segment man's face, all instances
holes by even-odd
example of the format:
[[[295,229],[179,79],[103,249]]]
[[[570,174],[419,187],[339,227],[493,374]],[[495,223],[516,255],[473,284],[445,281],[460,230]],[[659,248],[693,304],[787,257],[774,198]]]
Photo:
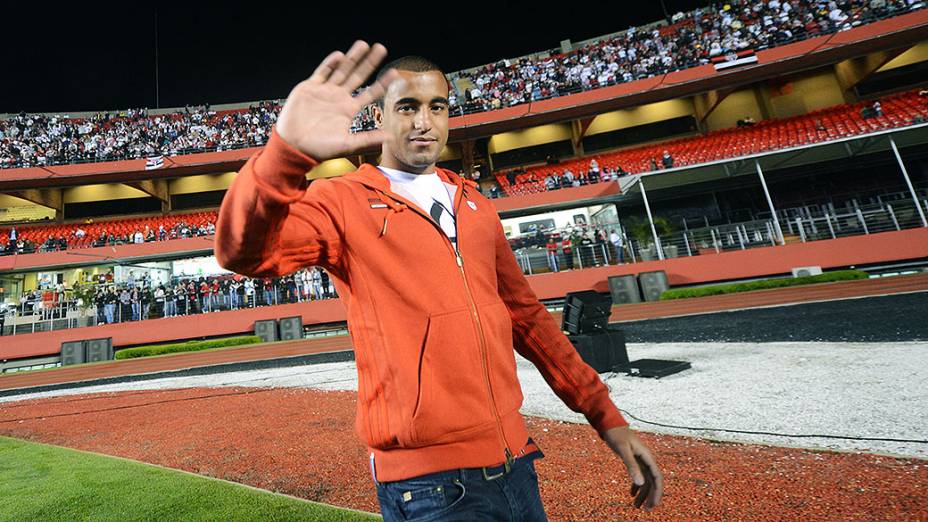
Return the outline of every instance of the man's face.
[[[384,96],[384,107],[374,106],[374,117],[378,127],[385,131],[392,140],[384,143],[382,162],[384,166],[415,173],[432,173],[447,141],[448,135],[448,92],[446,80],[439,71],[415,72],[398,70],[399,78],[392,82]]]

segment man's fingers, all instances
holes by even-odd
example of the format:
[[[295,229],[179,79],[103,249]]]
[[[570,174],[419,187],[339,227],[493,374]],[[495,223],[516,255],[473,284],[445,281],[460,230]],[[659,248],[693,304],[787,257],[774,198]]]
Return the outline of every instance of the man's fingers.
[[[360,59],[356,66],[346,81],[346,86],[353,91],[362,85],[375,70],[387,54],[386,48],[381,43],[374,43]]]
[[[365,89],[358,95],[357,100],[361,106],[365,106],[371,104],[384,94],[391,83],[400,77],[399,73],[394,69],[390,69],[379,79]]]
[[[362,40],[357,40],[345,55],[344,59],[340,61],[337,67],[329,78],[329,82],[337,85],[341,85],[345,83],[346,79],[350,76],[357,65],[367,53],[369,49],[369,45]]]
[[[635,508],[641,507],[650,496],[652,491],[654,490],[654,478],[651,474],[651,470],[648,469],[638,455],[635,455],[635,459],[642,470],[644,477],[644,484],[638,488],[638,493],[635,497]]]
[[[641,455],[636,455],[636,460],[640,461],[640,466],[646,471],[646,475],[649,481],[653,483],[651,490],[650,498],[648,503],[648,507],[654,507],[658,505],[662,496],[663,488],[663,476],[652,455],[647,451],[643,451]]]
[[[359,151],[381,145],[385,141],[389,140],[388,134],[382,130],[376,130],[366,131],[354,133],[349,135],[349,149],[353,151]]]
[[[650,488],[646,485],[641,488],[638,493],[634,501],[634,508],[640,508],[644,502],[648,495]]]
[[[644,477],[629,444],[621,444],[619,448],[619,454],[623,461],[626,467],[633,484],[642,485],[644,484]]]
[[[343,53],[340,51],[333,51],[325,58],[315,70],[308,80],[309,82],[319,84],[324,83],[329,80],[332,73],[336,68],[343,57]]]

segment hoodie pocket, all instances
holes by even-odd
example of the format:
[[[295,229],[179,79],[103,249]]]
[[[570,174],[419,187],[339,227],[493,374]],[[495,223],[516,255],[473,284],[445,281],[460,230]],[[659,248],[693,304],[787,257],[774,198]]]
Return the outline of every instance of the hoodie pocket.
[[[489,371],[494,397],[501,416],[521,407],[523,396],[518,376],[513,343],[512,324],[508,308],[503,301],[481,307],[483,312],[481,316],[487,341],[487,349],[489,360]]]
[[[489,404],[488,393],[477,331],[469,308],[430,315],[425,340],[420,358],[418,392],[417,399],[412,418],[412,442],[417,446],[437,442],[449,442],[465,438],[468,430],[494,420],[494,416]]]

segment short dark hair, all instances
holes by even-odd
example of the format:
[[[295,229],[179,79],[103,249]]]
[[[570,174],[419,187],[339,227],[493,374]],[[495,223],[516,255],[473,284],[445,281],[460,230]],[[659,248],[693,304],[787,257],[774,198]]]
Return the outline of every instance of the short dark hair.
[[[382,66],[377,75],[375,80],[379,80],[391,69],[422,73],[432,71],[438,71],[445,79],[449,92],[451,87],[449,81],[440,67],[432,61],[421,56],[413,55],[408,55],[396,59]],[[382,110],[384,107],[384,96],[379,96],[375,102]]]

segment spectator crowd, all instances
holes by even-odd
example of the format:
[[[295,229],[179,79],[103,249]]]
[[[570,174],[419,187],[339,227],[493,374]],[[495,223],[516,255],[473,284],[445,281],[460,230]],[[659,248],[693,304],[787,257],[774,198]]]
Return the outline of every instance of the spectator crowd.
[[[100,113],[88,118],[75,118],[21,113],[9,119],[0,120],[0,168],[9,168],[134,159],[163,155],[175,155],[193,152],[225,150],[263,145],[281,107],[278,102],[267,101],[252,104],[248,109],[218,112],[211,110],[209,104],[191,107],[170,114],[150,115],[147,108],[130,109],[120,114]]]
[[[667,22],[628,30],[566,53],[501,61],[449,75],[454,81],[450,98],[452,114],[486,111],[635,80],[708,63],[713,58],[749,49],[756,50],[849,28],[924,7],[923,0],[732,0],[711,2],[707,7],[673,15]],[[168,114],[150,115],[147,109],[131,109],[121,114],[102,113],[86,119],[23,113],[0,122],[0,168],[11,168],[132,159],[264,145],[281,107],[280,101],[263,101],[240,110],[213,111],[208,104]],[[353,131],[371,130],[375,124],[369,107],[354,118]]]
[[[335,298],[337,294],[328,274],[320,268],[312,267],[278,278],[251,278],[238,275],[228,275],[192,278],[176,277],[170,284],[153,284],[147,274],[137,279],[132,274],[126,282],[114,283],[112,273],[102,274],[93,283],[81,285],[79,293],[67,290],[61,283],[55,287],[23,292],[13,315],[34,315],[46,320],[64,318],[67,311],[86,307],[94,318],[93,324],[105,324],[224,311]],[[7,327],[12,328],[11,321],[7,320]]]
[[[713,57],[721,57],[749,49],[756,51],[794,41],[831,33],[924,7],[924,2],[917,0],[730,0],[710,2],[708,7],[673,15],[666,25],[654,24],[649,28],[633,28],[570,52],[535,58],[524,57],[514,61],[504,60],[463,73],[456,73],[451,76],[470,86],[452,100],[452,108],[466,113],[492,110],[571,93],[637,80],[709,63]]]

